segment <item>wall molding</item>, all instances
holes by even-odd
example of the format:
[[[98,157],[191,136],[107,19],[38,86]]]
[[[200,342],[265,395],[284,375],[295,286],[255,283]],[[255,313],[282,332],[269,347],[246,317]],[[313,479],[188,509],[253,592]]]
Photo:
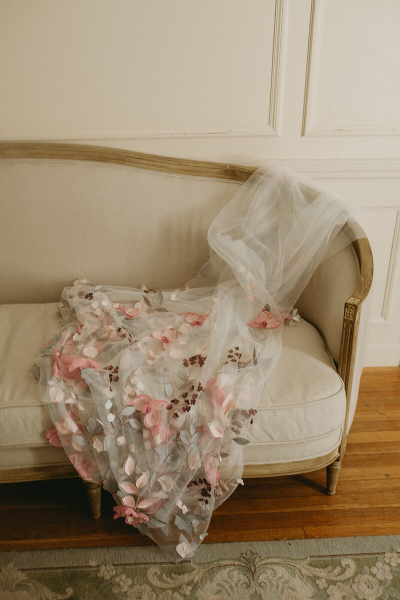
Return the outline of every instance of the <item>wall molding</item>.
[[[400,124],[347,124],[322,125],[315,124],[316,112],[316,95],[319,69],[321,62],[322,28],[323,28],[325,0],[311,0],[309,31],[305,81],[301,136],[334,136],[395,135],[400,135]]]
[[[400,178],[400,158],[389,158],[387,159],[375,158],[369,159],[274,159],[269,162],[288,167],[298,172],[317,179],[395,179]],[[394,199],[394,205],[398,207],[398,201]]]
[[[46,129],[20,132],[11,130],[0,130],[0,141],[7,141],[56,141],[101,140],[155,138],[176,138],[219,137],[253,137],[276,136],[280,135],[282,96],[283,73],[286,44],[287,20],[287,0],[275,0],[275,6],[271,62],[271,77],[268,112],[268,117],[265,124],[227,127],[223,126],[188,126],[165,128],[156,127],[94,128],[74,130],[58,129]]]
[[[356,203],[361,204],[362,208],[369,209],[400,209],[400,198],[397,200],[360,200]]]
[[[313,124],[312,120],[315,112],[316,76],[320,62],[321,34],[323,14],[323,5],[321,0],[311,0],[309,30],[306,69],[304,93],[302,127],[300,136],[310,135],[313,128]]]
[[[363,209],[380,210],[396,210],[395,224],[393,234],[389,259],[387,269],[386,278],[380,316],[371,319],[371,324],[375,327],[392,327],[395,307],[396,286],[398,279],[398,270],[400,261],[399,257],[400,253],[400,198],[397,200],[389,200],[361,201],[357,202]]]
[[[275,0],[274,32],[273,39],[271,78],[268,126],[271,134],[280,135],[281,129],[281,117],[283,82],[283,76],[285,57],[287,26],[287,7],[286,0]]]
[[[400,209],[397,209],[396,220],[392,243],[391,251],[388,268],[382,307],[381,316],[387,325],[391,325],[394,308],[395,286],[397,282],[397,277],[400,249]]]
[[[54,129],[35,131],[26,131],[22,133],[14,131],[0,131],[0,141],[31,141],[46,142],[59,141],[75,143],[80,141],[141,139],[150,138],[171,138],[224,137],[253,137],[274,136],[278,134],[268,125],[268,124],[257,126],[250,125],[237,127],[200,126],[167,128],[149,127],[132,127],[120,129],[116,128],[99,128],[74,130]]]
[[[312,125],[310,129],[307,129],[303,135],[312,136],[374,136],[383,135],[387,136],[400,135],[400,124],[390,124],[384,125],[368,124],[339,124],[334,126],[324,125]]]

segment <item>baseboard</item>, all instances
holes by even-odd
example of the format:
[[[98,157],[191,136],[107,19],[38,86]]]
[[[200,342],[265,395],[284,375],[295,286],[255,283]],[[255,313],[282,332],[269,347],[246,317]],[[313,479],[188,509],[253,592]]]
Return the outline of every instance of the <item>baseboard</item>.
[[[377,343],[369,344],[367,350],[365,364],[366,367],[381,367],[400,366],[400,341],[395,343]]]

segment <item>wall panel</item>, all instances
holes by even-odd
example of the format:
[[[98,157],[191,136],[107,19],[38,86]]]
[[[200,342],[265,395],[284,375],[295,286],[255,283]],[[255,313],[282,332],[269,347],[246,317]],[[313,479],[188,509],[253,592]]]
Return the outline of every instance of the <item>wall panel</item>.
[[[400,135],[400,104],[398,100],[400,91],[400,53],[398,48],[400,17],[400,3],[395,0],[318,0],[312,0],[311,11],[306,86],[304,106],[303,135]]]
[[[246,3],[229,0],[204,0],[200,3],[194,0],[142,1],[120,0],[116,3],[96,0],[71,0],[67,3],[49,0],[32,3],[25,0],[2,3],[0,26],[0,78],[7,87],[7,93],[0,95],[0,138],[5,139],[82,139],[214,135],[274,135],[279,125],[279,118],[283,39],[285,21],[284,0],[252,0],[251,9]]]

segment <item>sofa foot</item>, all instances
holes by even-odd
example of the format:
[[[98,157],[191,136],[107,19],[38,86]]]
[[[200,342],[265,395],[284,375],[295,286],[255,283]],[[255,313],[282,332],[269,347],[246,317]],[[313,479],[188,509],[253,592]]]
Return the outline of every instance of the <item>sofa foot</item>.
[[[96,519],[100,518],[101,514],[101,485],[86,481],[84,481],[86,492],[90,507],[91,513],[93,518]]]
[[[341,462],[342,461],[338,460],[331,464],[327,468],[327,495],[331,495],[335,494],[341,466]]]

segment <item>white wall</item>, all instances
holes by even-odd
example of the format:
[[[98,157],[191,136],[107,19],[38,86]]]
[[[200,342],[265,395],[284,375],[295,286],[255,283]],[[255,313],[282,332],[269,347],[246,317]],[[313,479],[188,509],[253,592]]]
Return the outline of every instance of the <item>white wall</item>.
[[[400,0],[67,0],[0,0],[0,140],[59,140],[106,145],[173,156],[248,163],[260,158],[278,160],[323,181],[325,187],[362,205],[361,220],[370,237],[375,254],[376,276],[372,330],[368,356],[369,365],[398,365],[400,360],[399,260],[400,236]]]

